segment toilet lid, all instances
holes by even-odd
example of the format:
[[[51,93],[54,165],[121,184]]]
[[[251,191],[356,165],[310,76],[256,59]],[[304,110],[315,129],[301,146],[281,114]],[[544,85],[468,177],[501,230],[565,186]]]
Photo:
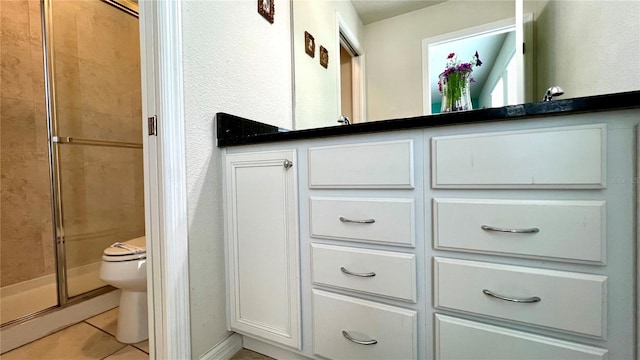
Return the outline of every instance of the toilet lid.
[[[112,262],[116,262],[146,259],[146,251],[145,236],[122,242],[117,242],[106,248],[103,253],[103,260]]]

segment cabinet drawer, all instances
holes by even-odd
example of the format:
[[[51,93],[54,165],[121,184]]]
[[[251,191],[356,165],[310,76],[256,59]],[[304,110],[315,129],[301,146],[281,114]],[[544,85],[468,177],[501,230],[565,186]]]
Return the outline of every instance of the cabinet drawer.
[[[309,174],[309,188],[414,188],[413,176],[413,140],[401,140],[393,141],[309,148],[308,152]]]
[[[414,254],[364,249],[316,244],[311,244],[312,254],[312,279],[313,283],[378,295],[409,301],[416,303],[416,263]]]
[[[461,359],[524,360],[558,359],[569,360],[600,360],[607,359],[607,350],[552,338],[527,333],[437,314],[435,318],[435,346],[436,360]]]
[[[536,258],[543,258],[559,261],[578,261],[604,264],[606,259],[605,250],[605,201],[526,201],[459,199],[433,199],[434,229],[434,247],[438,249],[461,251],[494,253]],[[519,233],[505,232],[510,230],[519,231]]]
[[[322,198],[310,197],[310,227],[311,237],[387,244],[399,246],[414,246],[415,223],[414,218],[414,199],[384,199]]]
[[[414,311],[313,289],[313,353],[331,359],[417,359],[417,313]],[[368,345],[360,344],[353,341],[376,341],[377,343]],[[349,340],[346,336],[350,336],[354,340]]]
[[[604,276],[487,263],[454,259],[434,258],[434,299],[436,307],[462,311],[542,326],[604,338],[606,327],[606,277]],[[522,302],[515,302],[497,298],[501,297],[522,300]]]
[[[437,188],[603,188],[606,184],[605,164],[606,134],[606,124],[590,125],[467,135],[436,137],[432,138],[432,187]]]

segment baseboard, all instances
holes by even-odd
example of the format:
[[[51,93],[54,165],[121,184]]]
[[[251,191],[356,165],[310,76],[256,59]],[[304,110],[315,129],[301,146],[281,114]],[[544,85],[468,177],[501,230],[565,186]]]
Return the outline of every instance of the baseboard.
[[[235,354],[243,348],[243,340],[241,335],[234,333],[219,343],[215,346],[209,351],[201,356],[198,360],[229,360]]]
[[[282,360],[309,360],[309,358],[298,353],[291,351],[248,337],[244,336],[243,339],[243,344],[244,348],[266,355],[275,359]]]

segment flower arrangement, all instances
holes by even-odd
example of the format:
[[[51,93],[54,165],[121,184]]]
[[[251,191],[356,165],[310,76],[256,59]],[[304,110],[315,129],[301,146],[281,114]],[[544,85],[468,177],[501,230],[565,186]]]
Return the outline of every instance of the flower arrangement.
[[[471,103],[468,84],[476,81],[470,76],[473,70],[473,66],[478,67],[483,64],[479,57],[477,50],[470,62],[460,62],[455,53],[448,54],[445,70],[439,76],[438,86],[439,90],[443,96],[442,108],[442,112],[461,110],[471,110]]]

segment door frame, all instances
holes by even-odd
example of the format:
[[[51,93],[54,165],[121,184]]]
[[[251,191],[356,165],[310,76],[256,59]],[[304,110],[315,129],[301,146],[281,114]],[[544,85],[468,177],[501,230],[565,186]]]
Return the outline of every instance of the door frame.
[[[336,12],[337,44],[334,54],[340,54],[340,48],[342,41],[340,34],[348,41],[350,46],[346,46],[345,47],[352,55],[352,107],[353,117],[351,120],[352,123],[366,122],[366,103],[365,80],[365,55],[364,50],[353,32],[338,12]],[[338,119],[341,115],[341,75],[338,67],[337,76],[337,87]],[[351,53],[350,47],[356,52]],[[338,60],[340,55],[337,55]]]
[[[150,359],[164,359],[191,358],[188,253],[186,158],[183,88],[181,2],[176,0],[159,1],[143,0],[140,4],[140,31],[142,87],[144,176],[146,243],[149,255],[147,260]],[[150,135],[148,118],[156,116],[156,135]]]

